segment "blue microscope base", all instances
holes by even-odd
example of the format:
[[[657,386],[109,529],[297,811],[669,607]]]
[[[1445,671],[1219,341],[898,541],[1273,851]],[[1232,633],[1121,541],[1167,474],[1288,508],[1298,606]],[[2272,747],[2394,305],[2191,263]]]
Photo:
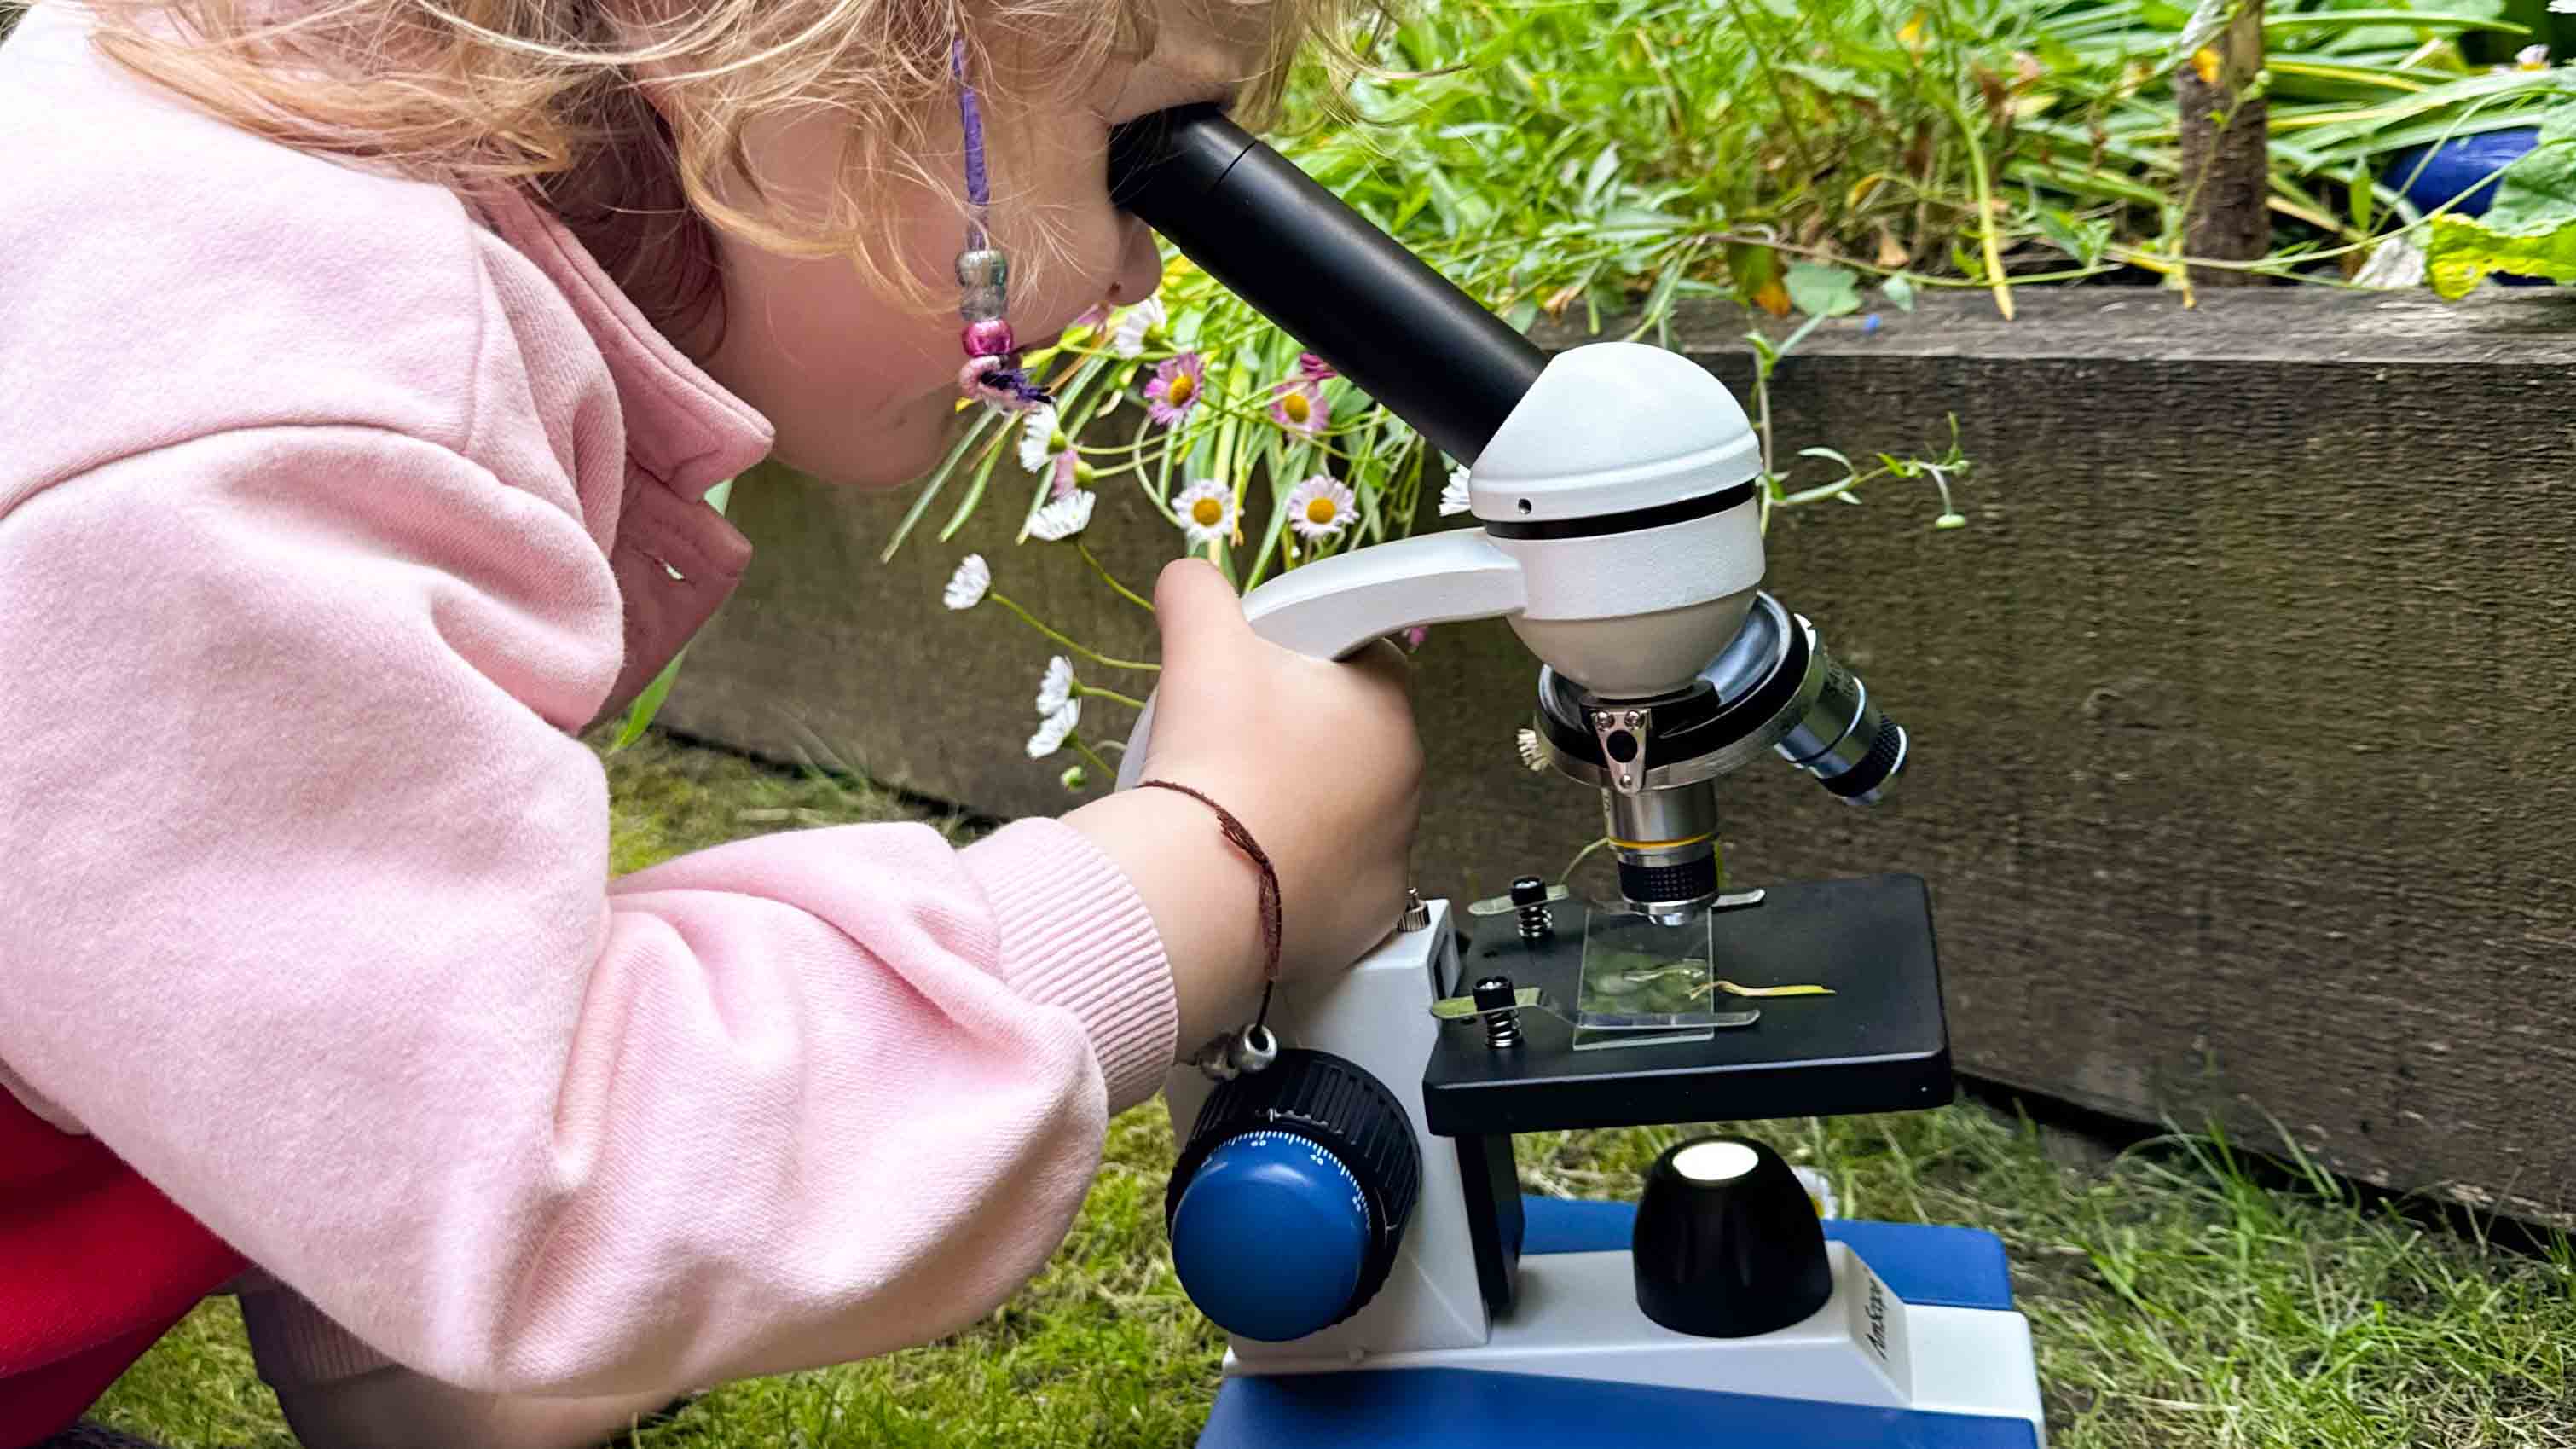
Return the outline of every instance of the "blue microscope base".
[[[1376,1449],[1853,1449],[1857,1446],[1903,1446],[1907,1449],[2037,1449],[2038,1435],[2020,1420],[1530,1375],[1424,1368],[1231,1377],[1221,1388],[1198,1449],[1315,1449],[1319,1446],[1371,1446]],[[1966,1228],[1829,1220],[1825,1236],[1858,1252],[1897,1297],[1912,1305],[2010,1311],[2013,1303],[2004,1247],[1993,1235]],[[1634,1217],[1634,1204],[1527,1198],[1523,1256],[1627,1249]]]

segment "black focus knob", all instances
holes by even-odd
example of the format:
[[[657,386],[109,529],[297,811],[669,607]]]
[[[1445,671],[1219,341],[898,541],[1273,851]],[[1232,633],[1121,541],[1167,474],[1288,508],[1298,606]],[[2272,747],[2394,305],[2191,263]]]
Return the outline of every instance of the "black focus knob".
[[[1661,1155],[1649,1170],[1640,1202],[1632,1246],[1638,1306],[1651,1320],[1671,1330],[1703,1337],[1736,1338],[1767,1333],[1799,1323],[1821,1309],[1832,1295],[1832,1277],[1818,1214],[1804,1186],[1777,1153],[1757,1142],[1737,1137],[1704,1137],[1680,1144]]]
[[[1525,876],[1515,880],[1510,889],[1510,901],[1517,907],[1524,907],[1547,904],[1548,892],[1544,879],[1534,876]]]
[[[1368,1072],[1345,1059],[1315,1050],[1284,1050],[1267,1070],[1221,1084],[1207,1099],[1177,1160],[1165,1203],[1176,1272],[1189,1297],[1210,1320],[1238,1337],[1272,1343],[1302,1338],[1344,1320],[1371,1301],[1388,1276],[1419,1191],[1422,1161],[1409,1118],[1397,1098]]]

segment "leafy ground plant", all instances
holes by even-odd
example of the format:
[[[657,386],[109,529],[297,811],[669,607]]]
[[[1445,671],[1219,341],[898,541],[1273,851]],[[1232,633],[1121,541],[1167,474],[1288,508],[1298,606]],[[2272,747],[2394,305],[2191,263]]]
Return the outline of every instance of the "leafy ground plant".
[[[2053,1443],[2064,1449],[2560,1449],[2576,1442],[2569,1345],[2576,1344],[2576,1257],[2557,1239],[2525,1252],[2370,1199],[2312,1167],[2268,1165],[2211,1134],[2144,1141],[2116,1155],[1990,1106],[1963,1104],[1923,1114],[1750,1124],[1794,1162],[1824,1170],[1848,1217],[1969,1224],[2004,1238],[2038,1350]],[[1175,1449],[1194,1438],[1215,1389],[1219,1341],[1176,1286],[1159,1215],[1174,1142],[1159,1104],[1144,1105],[1113,1123],[1104,1167],[1070,1235],[1045,1273],[995,1315],[951,1342],[849,1367],[731,1385],[620,1442],[641,1449]],[[919,806],[826,771],[781,772],[652,736],[608,758],[622,870],[723,840],[819,823],[919,817]],[[256,1379],[230,1302],[213,1300],[115,1386],[101,1416],[178,1449],[292,1449],[271,1397]],[[1632,1195],[1643,1167],[1688,1128],[1527,1135],[1516,1142],[1524,1190],[1572,1198]]]

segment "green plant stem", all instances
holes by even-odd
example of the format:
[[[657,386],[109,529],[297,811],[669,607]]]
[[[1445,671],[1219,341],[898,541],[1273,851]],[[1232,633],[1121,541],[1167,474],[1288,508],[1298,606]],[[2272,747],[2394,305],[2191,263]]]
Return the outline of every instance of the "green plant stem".
[[[1586,859],[1611,843],[1607,836],[1595,840],[1578,851],[1569,861],[1559,878],[1558,884],[1565,884]]]
[[[1075,545],[1078,554],[1110,588],[1124,598],[1149,612],[1153,612],[1155,605],[1118,580],[1089,550],[1087,544],[1077,539]]]
[[[1075,689],[1080,696],[1103,698],[1130,708],[1141,710],[1144,706],[1142,701],[1118,691],[1098,686],[1076,684]]]
[[[1093,749],[1088,743],[1076,736],[1069,741],[1083,758],[1107,780],[1114,783],[1118,772],[1106,763]]]
[[[1148,662],[1123,660],[1104,655],[1073,640],[1038,620],[1020,605],[997,591],[989,591],[986,597],[1012,611],[1032,628],[1049,639],[1082,656],[1106,667],[1158,673],[1160,665]]]

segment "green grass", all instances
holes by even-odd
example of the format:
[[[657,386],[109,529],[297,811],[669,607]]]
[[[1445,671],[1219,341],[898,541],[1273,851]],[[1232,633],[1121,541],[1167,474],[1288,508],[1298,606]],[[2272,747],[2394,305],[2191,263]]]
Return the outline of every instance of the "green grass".
[[[2160,1138],[2111,1158],[1987,1107],[1965,1104],[1926,1114],[1765,1124],[1756,1129],[1795,1160],[1822,1165],[1837,1179],[1846,1216],[1972,1224],[2003,1236],[2038,1345],[2054,1444],[2070,1449],[2192,1446],[2559,1446],[2576,1444],[2567,1344],[2576,1343],[2576,1257],[2508,1251],[2367,1201],[2328,1177],[2247,1160],[2213,1139]],[[882,1446],[1019,1449],[1186,1444],[1207,1412],[1220,1344],[1176,1288],[1158,1218],[1172,1140],[1166,1119],[1150,1104],[1116,1121],[1091,1199],[1052,1265],[1007,1307],[956,1341],[849,1367],[724,1387],[632,1440],[647,1449],[872,1449]],[[611,760],[621,870],[721,840],[808,823],[919,816],[916,808],[863,786],[777,774],[726,755],[651,740]],[[183,1449],[284,1449],[292,1443],[254,1377],[230,1302],[211,1302],[118,1383],[100,1416]],[[1525,1187],[1561,1196],[1614,1196],[1634,1191],[1637,1171],[1683,1130],[1534,1135],[1519,1142]]]

